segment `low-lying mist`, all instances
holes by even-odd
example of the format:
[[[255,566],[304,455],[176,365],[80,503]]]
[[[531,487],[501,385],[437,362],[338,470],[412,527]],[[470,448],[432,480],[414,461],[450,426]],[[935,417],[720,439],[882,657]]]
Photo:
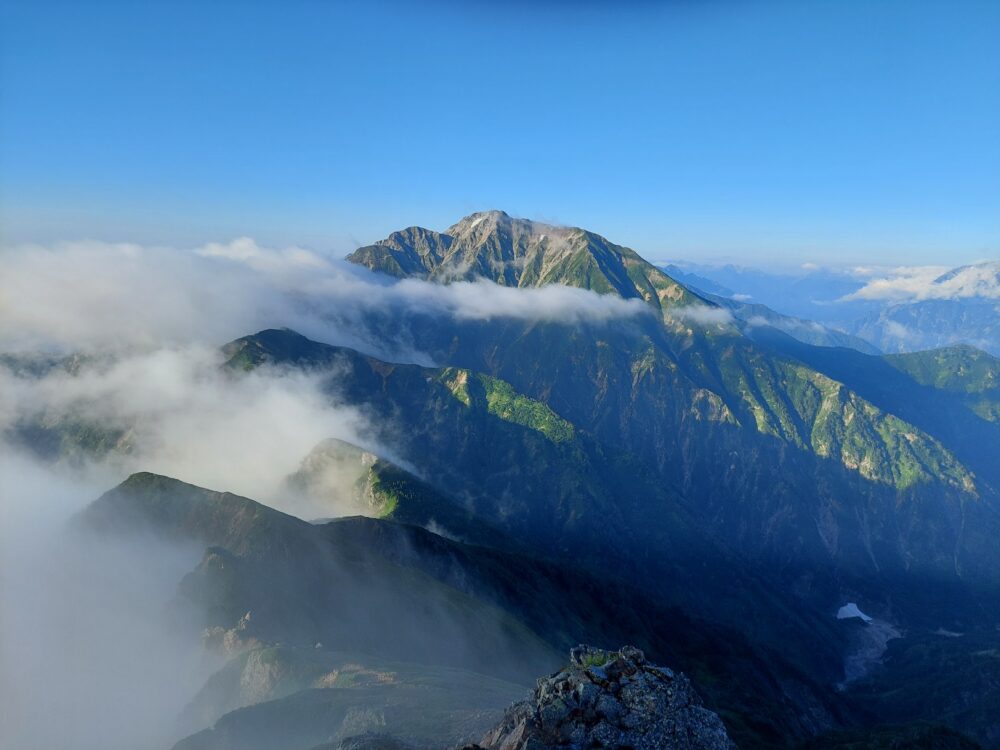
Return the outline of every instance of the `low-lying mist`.
[[[197,484],[280,504],[282,482],[320,441],[333,437],[364,444],[368,433],[363,415],[355,407],[335,404],[323,390],[320,375],[272,368],[237,374],[225,370],[220,352],[207,346],[191,345],[124,354],[74,364],[71,370],[57,364],[42,375],[22,375],[0,366],[0,431],[12,436],[29,424],[69,436],[56,445],[54,459],[64,464],[69,451],[80,465],[97,461],[120,480],[134,471],[152,471]]]
[[[648,314],[649,308],[640,301],[555,285],[536,289],[513,289],[482,281],[443,285],[411,279],[398,282],[349,263],[301,248],[270,249],[261,247],[247,237],[224,244],[213,244],[190,250],[88,242],[6,248],[0,256],[0,352],[52,349],[73,352],[198,343],[216,345],[263,328],[287,327],[326,343],[349,346],[389,359],[430,365],[429,359],[404,332],[370,334],[365,318],[373,312],[424,313],[460,320],[486,320],[494,318],[572,322],[600,322]]]
[[[320,499],[289,493],[285,480],[315,445],[330,437],[364,443],[365,421],[357,409],[333,404],[322,392],[318,376],[266,368],[236,376],[223,371],[220,352],[202,344],[100,355],[38,373],[0,367],[0,465],[0,698],[6,716],[0,724],[0,746],[24,748],[164,748],[180,737],[176,717],[222,660],[202,648],[196,622],[179,622],[172,602],[180,579],[196,565],[204,550],[149,537],[130,541],[93,538],[72,527],[73,515],[134,471],[148,471],[255,498],[305,519],[341,515],[337,487]],[[57,433],[68,432],[76,442],[41,456],[31,452],[17,438],[24,425],[40,425]]]
[[[74,530],[66,520],[113,481],[109,473],[98,468],[70,471],[49,466],[4,447],[0,459],[0,695],[4,718],[0,724],[0,746],[12,748],[77,748],[84,750],[139,750],[169,747],[179,734],[176,718],[192,694],[218,664],[216,659],[199,647],[195,623],[169,615],[178,578],[197,560],[198,551],[150,538],[130,543],[94,540]]]
[[[212,489],[238,493],[306,520],[356,514],[365,510],[352,501],[352,486],[364,468],[332,464],[320,479],[321,493],[296,493],[288,481],[315,447],[335,437],[407,466],[384,441],[392,426],[372,424],[362,409],[338,402],[326,385],[335,372],[315,373],[269,367],[234,374],[224,366],[221,344],[264,328],[287,326],[323,342],[350,346],[394,361],[432,363],[406,332],[370,331],[365,316],[384,310],[430,314],[458,320],[498,317],[569,321],[629,318],[646,310],[641,304],[567,287],[525,291],[467,282],[443,286],[413,281],[397,283],[303,249],[270,250],[244,239],[189,251],[90,242],[9,248],[0,256],[0,691],[2,747],[125,750],[167,747],[185,731],[175,721],[222,659],[204,649],[196,617],[178,619],[177,584],[201,560],[205,548],[145,537],[126,541],[98,540],[73,529],[73,515],[135,471],[153,472]],[[476,634],[460,633],[443,613],[439,623],[454,644]]]

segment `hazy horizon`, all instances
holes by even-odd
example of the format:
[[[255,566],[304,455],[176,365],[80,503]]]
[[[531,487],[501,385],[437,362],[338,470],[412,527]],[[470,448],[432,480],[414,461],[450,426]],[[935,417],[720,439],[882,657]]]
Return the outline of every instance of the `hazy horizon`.
[[[902,269],[937,268],[944,270],[993,262],[1000,258],[1000,253],[967,254],[959,256],[946,252],[935,254],[894,258],[891,252],[880,254],[845,254],[804,253],[784,256],[735,248],[709,252],[700,251],[697,247],[664,249],[656,245],[644,246],[629,243],[616,236],[584,222],[576,224],[506,211],[511,217],[566,227],[577,227],[594,232],[617,244],[629,247],[650,262],[661,266],[671,264],[680,266],[731,267],[780,275],[804,275],[819,271],[865,276]],[[380,234],[374,235],[346,232],[344,241],[324,242],[295,241],[293,232],[288,233],[293,239],[283,242],[264,241],[271,233],[254,234],[245,232],[191,234],[191,239],[174,242],[167,240],[173,233],[165,232],[142,240],[144,233],[126,234],[110,231],[106,236],[81,234],[17,240],[7,237],[0,228],[0,252],[31,246],[51,248],[73,244],[123,245],[190,250],[213,245],[225,245],[243,240],[274,248],[296,248],[331,259],[341,260],[356,249],[378,242],[393,232],[413,226],[444,232],[449,226],[465,216],[487,210],[505,210],[501,207],[486,207],[457,214],[441,223],[418,222],[390,225]],[[301,232],[303,239],[309,234]]]

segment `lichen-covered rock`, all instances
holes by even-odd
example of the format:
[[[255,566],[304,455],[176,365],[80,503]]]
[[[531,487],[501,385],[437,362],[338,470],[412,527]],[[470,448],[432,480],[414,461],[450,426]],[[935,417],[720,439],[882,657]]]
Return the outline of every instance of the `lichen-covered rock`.
[[[735,747],[718,715],[703,707],[686,676],[648,663],[639,649],[627,646],[618,651],[605,651],[581,645],[571,651],[571,664],[560,672],[539,680],[532,697],[509,708],[503,720],[475,746],[484,750],[528,750],[610,748],[630,748],[634,750],[664,750],[669,748],[707,750],[731,750]]]

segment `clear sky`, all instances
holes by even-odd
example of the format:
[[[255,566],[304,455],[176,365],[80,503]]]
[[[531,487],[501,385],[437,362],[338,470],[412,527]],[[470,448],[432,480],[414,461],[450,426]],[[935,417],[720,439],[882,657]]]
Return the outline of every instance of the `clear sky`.
[[[4,243],[86,238],[189,246],[246,234],[268,244],[297,244],[340,253],[413,223],[442,229],[467,212],[487,208],[591,228],[654,258],[953,263],[1000,256],[1000,1],[984,2],[711,2],[499,2],[219,2],[0,2],[0,215]]]

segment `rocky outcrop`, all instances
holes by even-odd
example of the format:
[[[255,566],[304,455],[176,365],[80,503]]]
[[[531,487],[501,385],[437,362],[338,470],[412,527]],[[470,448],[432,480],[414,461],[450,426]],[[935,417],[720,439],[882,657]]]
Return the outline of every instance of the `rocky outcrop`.
[[[539,680],[532,696],[508,709],[503,720],[476,745],[464,750],[532,750],[602,748],[630,748],[634,750],[663,750],[668,748],[708,750],[730,750],[735,748],[719,716],[704,707],[686,677],[669,669],[649,664],[639,649],[631,647],[609,652],[581,645],[571,651],[571,664],[560,672]]]

